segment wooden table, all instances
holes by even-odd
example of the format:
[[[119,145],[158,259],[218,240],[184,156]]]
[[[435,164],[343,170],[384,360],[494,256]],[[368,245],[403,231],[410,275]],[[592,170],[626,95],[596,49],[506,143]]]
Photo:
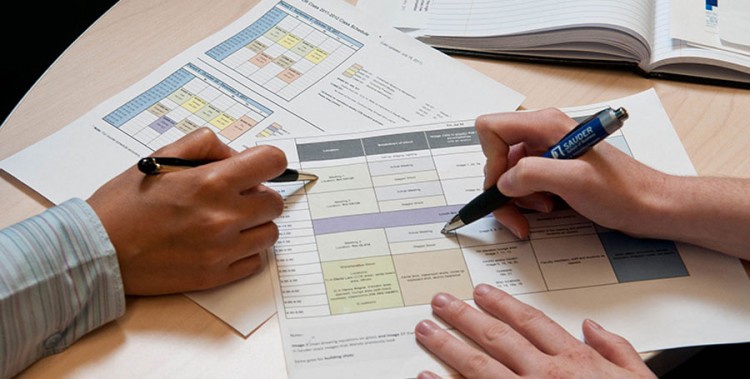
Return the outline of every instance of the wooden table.
[[[258,0],[216,0],[209,2],[198,0],[121,0],[78,39],[40,79],[0,128],[0,159],[7,157],[65,126],[97,105],[140,79],[177,54],[228,24],[251,8]],[[246,339],[183,295],[146,298],[128,298],[127,311],[123,317],[91,333],[63,353],[43,359],[22,373],[21,378],[73,377],[77,378],[190,377],[235,377],[286,378],[278,321],[275,316]],[[643,78],[629,72],[477,59],[456,58],[525,95],[524,109],[583,105],[624,97],[652,87],[657,91],[699,175],[741,176],[750,177],[750,91],[746,90]],[[0,228],[41,212],[52,204],[4,172],[0,170]],[[643,353],[658,371],[661,366],[657,359],[670,354]]]

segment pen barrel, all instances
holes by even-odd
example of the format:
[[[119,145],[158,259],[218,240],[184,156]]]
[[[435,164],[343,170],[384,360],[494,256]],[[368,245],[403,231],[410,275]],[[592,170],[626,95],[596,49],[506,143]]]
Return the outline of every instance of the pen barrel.
[[[557,159],[572,159],[581,155],[616,131],[623,125],[624,120],[628,117],[627,112],[622,108],[615,110],[611,108],[607,108],[590,117],[582,122],[566,135],[546,152],[542,157]]]
[[[488,214],[488,209],[495,210],[512,199],[506,196],[500,192],[497,186],[492,186],[467,204],[459,210],[458,214],[461,220],[464,224],[468,224],[482,218]]]

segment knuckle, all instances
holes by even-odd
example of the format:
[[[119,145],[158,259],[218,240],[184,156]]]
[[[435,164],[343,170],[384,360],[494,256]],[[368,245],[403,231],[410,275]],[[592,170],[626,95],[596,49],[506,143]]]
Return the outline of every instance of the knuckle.
[[[519,328],[527,329],[533,326],[541,323],[546,324],[552,322],[543,312],[535,308],[531,307],[524,307],[520,312],[517,321]]]
[[[503,340],[507,339],[513,330],[506,324],[495,322],[488,328],[484,330],[483,334],[484,338],[488,343],[492,343]]]
[[[479,352],[475,352],[465,360],[465,363],[461,372],[465,377],[470,378],[479,377],[487,372],[490,365],[490,358],[486,354]]]
[[[456,319],[467,317],[469,313],[473,311],[473,310],[469,305],[462,301],[453,301],[448,308],[448,311],[451,316]]]

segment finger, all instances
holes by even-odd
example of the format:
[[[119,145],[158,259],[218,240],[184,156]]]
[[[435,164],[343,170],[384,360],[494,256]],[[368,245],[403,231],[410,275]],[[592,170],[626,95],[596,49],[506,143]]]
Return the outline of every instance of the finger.
[[[516,162],[523,155],[540,155],[560,138],[577,123],[559,110],[550,108],[538,111],[497,113],[480,116],[476,120],[475,125],[484,155],[487,157],[485,187],[487,187]],[[511,148],[514,144],[519,146]]]
[[[449,294],[440,293],[433,297],[432,306],[433,310],[436,314],[480,346],[493,357],[513,371],[521,373],[538,364],[539,360],[543,358],[540,351],[535,347],[523,336],[506,323],[476,309]]]
[[[458,339],[429,320],[423,320],[415,327],[415,334],[417,341],[424,345],[427,349],[466,378],[495,378],[499,377],[510,378],[517,376],[510,369],[486,354]]]
[[[235,208],[238,219],[239,230],[243,230],[255,227],[259,225],[273,221],[281,215],[284,209],[284,201],[279,193],[263,185],[259,185],[249,190],[234,195],[238,197],[235,203],[239,205]]]
[[[424,372],[420,372],[417,376],[417,379],[441,379],[441,377],[434,373],[429,371],[422,371]]]
[[[572,349],[579,341],[559,325],[539,310],[518,300],[506,292],[485,284],[479,284],[474,291],[474,299],[478,306],[505,323],[518,333],[523,336],[524,341],[528,341],[543,352],[552,355],[556,355],[567,349]]]
[[[520,239],[526,239],[529,234],[529,222],[521,213],[517,207],[512,204],[506,204],[493,211],[493,215],[497,221],[509,230],[514,235]]]
[[[624,338],[606,330],[592,320],[588,319],[584,321],[582,328],[585,342],[605,358],[619,366],[626,368],[632,371],[650,371],[639,354],[629,342]]]
[[[237,153],[227,145],[219,140],[215,133],[207,127],[201,127],[187,134],[173,143],[165,146],[151,154],[154,156],[174,156],[188,159],[203,160],[219,160],[228,158]]]
[[[255,254],[237,261],[236,261],[229,266],[225,278],[225,283],[236,281],[252,275],[261,271],[264,265],[264,260],[260,254]]]
[[[262,145],[253,147],[243,151],[231,158],[226,160],[226,164],[222,165],[218,174],[235,188],[241,191],[248,189],[279,176],[286,168],[287,163],[286,156],[283,151],[276,147],[269,145]]]
[[[502,140],[507,146],[523,143],[527,147],[526,154],[531,155],[540,155],[576,125],[575,121],[557,108],[546,108],[541,110],[524,112],[512,112],[498,113],[481,116],[476,120],[476,128],[481,142]]]

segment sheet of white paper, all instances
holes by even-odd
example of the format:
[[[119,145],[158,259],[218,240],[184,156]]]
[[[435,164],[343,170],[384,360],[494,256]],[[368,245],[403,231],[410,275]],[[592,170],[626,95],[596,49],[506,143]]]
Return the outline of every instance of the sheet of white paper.
[[[356,6],[369,14],[380,17],[393,27],[404,30],[410,30],[421,29],[427,26],[429,12],[430,0],[358,0]]]
[[[288,373],[291,378],[380,378],[411,377],[425,368],[447,376],[451,372],[416,344],[413,331],[419,319],[434,318],[428,302],[437,291],[446,291],[471,302],[473,287],[481,282],[494,285],[541,309],[579,339],[582,319],[591,317],[608,329],[629,339],[639,351],[750,340],[750,281],[738,259],[671,241],[634,239],[596,225],[567,209],[548,214],[530,213],[531,240],[520,242],[490,216],[463,228],[454,236],[441,235],[440,229],[461,206],[481,191],[484,159],[473,126],[473,119],[432,123],[409,128],[317,137],[264,140],[287,151],[291,164],[320,175],[319,181],[305,185],[273,185],[286,196],[287,209],[277,224],[289,237],[277,244],[270,258]],[[566,110],[573,117],[583,117],[608,106],[626,108],[631,116],[624,127],[607,140],[653,168],[680,175],[695,175],[695,171],[654,90],[600,104]]]
[[[723,43],[729,46],[750,54],[750,2],[743,0],[721,0],[721,11],[719,33],[720,38]]]
[[[360,11],[348,3],[330,0],[295,0],[283,1],[265,0],[228,26],[181,53],[140,81],[96,107],[69,125],[44,140],[0,162],[0,167],[56,204],[73,197],[86,198],[98,187],[145,156],[200,126],[211,127],[224,142],[238,150],[255,145],[256,140],[279,135],[300,136],[377,129],[418,121],[451,119],[504,110],[516,110],[524,96],[390,27],[372,22]],[[245,317],[244,312],[253,312],[253,308],[272,309],[273,297],[263,280],[249,280],[201,295],[187,294],[211,312],[222,318],[244,335],[255,329],[263,316]],[[248,303],[245,293],[268,293],[264,304]]]
[[[742,24],[742,14],[726,6],[730,3],[722,0],[721,4],[714,4],[706,0],[669,0],[673,4],[670,8],[670,17],[671,37],[705,48],[709,48],[744,54],[750,54],[750,50],[744,49],[740,46],[724,43],[725,37],[738,41],[748,34],[742,34],[742,30],[750,31],[750,26],[746,26],[750,19],[745,19]],[[735,33],[739,33],[739,40]]]

